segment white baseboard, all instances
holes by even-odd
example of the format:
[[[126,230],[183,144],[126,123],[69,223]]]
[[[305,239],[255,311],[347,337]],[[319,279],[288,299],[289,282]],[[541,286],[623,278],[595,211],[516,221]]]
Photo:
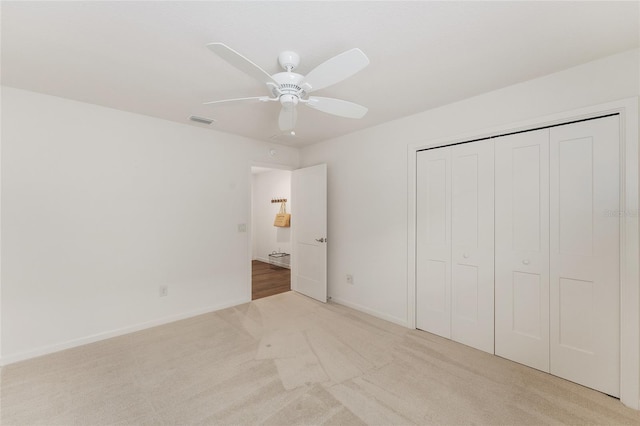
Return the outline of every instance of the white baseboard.
[[[336,303],[353,309],[367,314],[393,323],[404,327],[408,327],[408,323],[406,319],[402,319],[365,307],[361,305],[344,300],[339,298],[331,297],[331,301]]]
[[[250,299],[244,299],[237,300],[214,306],[202,308],[184,313],[169,316],[117,329],[96,334],[52,345],[41,347],[37,349],[9,355],[0,358],[0,366],[4,366],[21,361],[88,344],[131,333],[188,318],[220,310],[250,302]]]
[[[256,258],[252,260],[257,260],[262,262],[265,263],[271,264],[285,268],[290,269],[291,269],[290,265],[288,264],[283,263],[275,261],[271,261],[268,259],[266,259],[259,257]]]

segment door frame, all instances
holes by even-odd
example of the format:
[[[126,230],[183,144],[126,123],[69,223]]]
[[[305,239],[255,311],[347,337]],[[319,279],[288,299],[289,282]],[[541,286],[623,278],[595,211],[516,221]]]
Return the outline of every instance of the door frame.
[[[249,202],[249,215],[248,213],[249,222],[247,225],[248,249],[247,254],[247,261],[249,265],[245,288],[245,299],[248,303],[252,301],[252,271],[253,249],[253,226],[252,222],[253,214],[253,180],[252,167],[261,167],[276,170],[294,171],[297,167],[274,163],[261,162],[251,161],[248,168],[249,184],[248,198]],[[294,257],[292,252],[290,259],[290,268],[293,268]]]
[[[639,125],[638,114],[640,97],[632,97],[625,99],[549,115],[524,121],[493,127],[483,131],[472,132],[457,136],[413,143],[408,145],[407,165],[408,204],[407,209],[408,218],[407,307],[407,326],[414,330],[416,325],[416,168],[417,152],[424,149],[438,147],[521,131],[618,113],[620,117],[620,217],[620,362],[620,399],[623,404],[636,410],[640,409],[640,269],[637,262],[640,257],[639,162]]]

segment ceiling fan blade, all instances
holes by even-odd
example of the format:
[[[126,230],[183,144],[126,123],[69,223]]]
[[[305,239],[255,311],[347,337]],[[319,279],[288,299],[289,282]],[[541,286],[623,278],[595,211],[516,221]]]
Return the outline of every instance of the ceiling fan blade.
[[[236,102],[250,102],[248,101],[258,102],[256,101],[266,102],[270,100],[277,100],[277,98],[272,99],[266,96],[261,96],[259,97],[252,97],[240,98],[221,100],[205,102],[204,105],[208,105],[221,103]]]
[[[358,104],[338,99],[333,98],[319,97],[311,96],[305,104],[309,107],[327,113],[348,118],[354,118],[358,119],[363,117],[367,113],[368,108]]]
[[[279,129],[283,131],[294,130],[297,118],[297,110],[295,107],[285,108],[283,107],[280,112],[279,119]]]
[[[308,93],[330,86],[346,79],[366,67],[370,63],[368,58],[359,48],[353,48],[326,61],[318,66],[306,75],[300,86]]]
[[[239,53],[222,43],[215,42],[207,44],[207,46],[210,50],[233,66],[259,81],[265,83],[276,83],[269,74],[257,65]]]

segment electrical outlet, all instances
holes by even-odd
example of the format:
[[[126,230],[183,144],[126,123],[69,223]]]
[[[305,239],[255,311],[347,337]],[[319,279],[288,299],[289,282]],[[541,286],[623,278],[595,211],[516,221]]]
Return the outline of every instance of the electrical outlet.
[[[164,285],[161,285],[159,288],[159,295],[160,297],[164,297],[168,296],[168,286]]]
[[[245,233],[247,230],[246,224],[242,223],[244,224],[238,224],[237,227],[239,233]]]
[[[353,275],[349,274],[347,274],[346,277],[346,282],[349,284],[354,284]]]

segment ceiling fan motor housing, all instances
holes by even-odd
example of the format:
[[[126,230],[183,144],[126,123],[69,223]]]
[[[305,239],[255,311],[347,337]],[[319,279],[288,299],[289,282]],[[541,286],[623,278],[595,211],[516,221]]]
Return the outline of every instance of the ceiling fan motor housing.
[[[273,75],[272,77],[280,87],[277,90],[280,101],[283,107],[287,108],[294,107],[298,104],[300,98],[304,98],[305,92],[299,85],[305,76],[291,72],[282,72]]]

